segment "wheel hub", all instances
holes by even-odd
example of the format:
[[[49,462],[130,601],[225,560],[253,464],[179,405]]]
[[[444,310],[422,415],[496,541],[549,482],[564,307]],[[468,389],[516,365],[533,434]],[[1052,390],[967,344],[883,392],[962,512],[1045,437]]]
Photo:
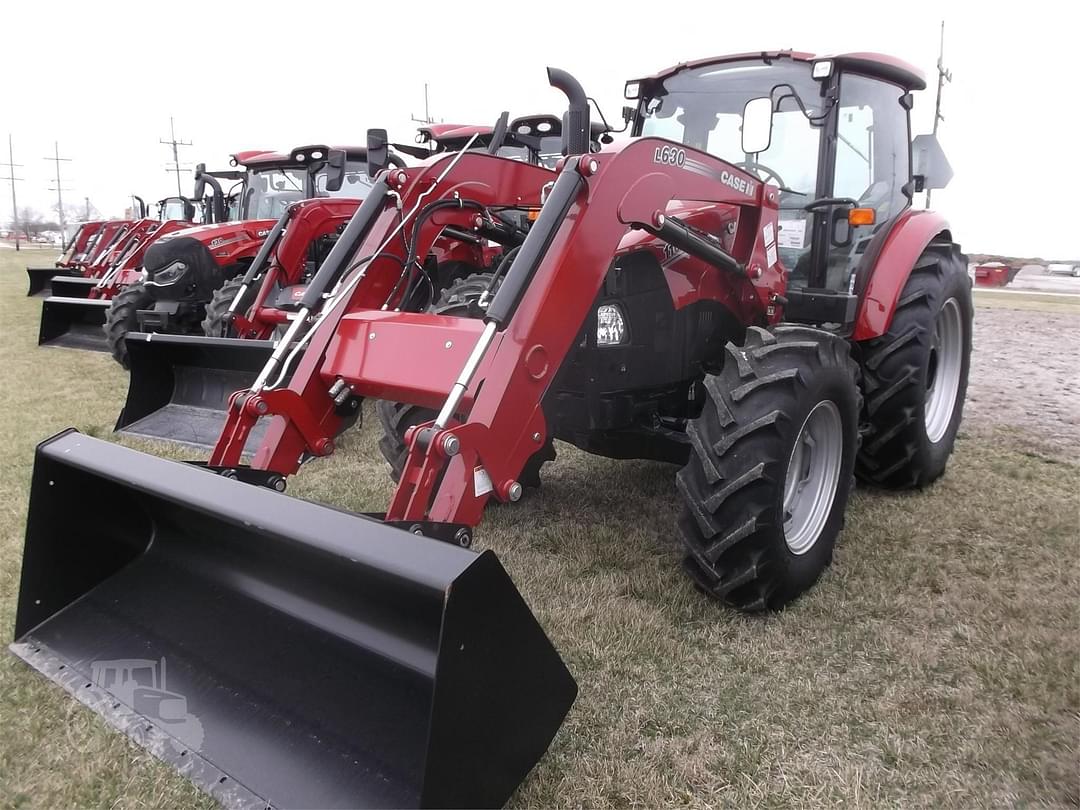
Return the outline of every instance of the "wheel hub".
[[[950,298],[945,303],[935,319],[928,366],[924,416],[927,435],[930,443],[937,443],[945,436],[952,418],[959,390],[963,359],[963,324],[959,304],[955,298]]]
[[[843,455],[844,432],[839,409],[830,399],[818,403],[806,417],[796,438],[788,464],[785,483],[783,506],[785,540],[792,553],[799,555],[806,553],[817,541],[829,516],[838,486]]]

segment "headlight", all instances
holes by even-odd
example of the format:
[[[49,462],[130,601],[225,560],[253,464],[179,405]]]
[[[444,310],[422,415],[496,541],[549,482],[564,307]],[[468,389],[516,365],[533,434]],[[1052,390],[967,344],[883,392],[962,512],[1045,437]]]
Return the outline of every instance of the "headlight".
[[[624,344],[628,339],[628,332],[623,312],[618,304],[604,304],[597,309],[597,346],[610,346]]]
[[[174,262],[163,269],[154,273],[150,283],[160,286],[170,285],[175,283],[181,279],[187,269],[186,263],[182,262]]]

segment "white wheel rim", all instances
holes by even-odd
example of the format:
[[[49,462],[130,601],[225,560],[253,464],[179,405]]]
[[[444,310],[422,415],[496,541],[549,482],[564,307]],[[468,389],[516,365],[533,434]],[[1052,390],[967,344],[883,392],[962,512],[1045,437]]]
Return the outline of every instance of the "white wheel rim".
[[[945,436],[951,423],[960,385],[963,357],[963,324],[959,304],[955,298],[949,298],[935,319],[928,369],[924,416],[927,435],[930,442],[936,444]]]
[[[841,416],[837,405],[828,399],[818,403],[809,413],[801,426],[789,459],[785,482],[783,509],[785,540],[791,552],[797,555],[806,554],[817,541],[831,512],[838,485],[843,456],[844,434]]]

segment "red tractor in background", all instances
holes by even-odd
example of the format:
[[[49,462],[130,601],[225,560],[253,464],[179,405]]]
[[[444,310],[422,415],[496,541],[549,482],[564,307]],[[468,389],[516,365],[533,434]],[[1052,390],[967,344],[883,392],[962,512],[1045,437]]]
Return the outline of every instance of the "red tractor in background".
[[[132,196],[137,219],[106,222],[100,230],[96,245],[87,255],[87,260],[77,273],[52,277],[49,286],[51,292],[42,305],[38,344],[90,349],[101,348],[100,327],[104,304],[116,289],[112,281],[127,269],[139,266],[147,245],[166,234],[191,227],[192,222],[214,214],[188,198],[172,197],[159,200],[157,217],[149,217],[146,204],[138,196]]]
[[[312,245],[337,238],[360,204],[359,200],[312,199],[292,204],[273,227],[246,273],[228,281],[216,291],[203,320],[204,335],[257,341],[239,346],[233,340],[220,345],[185,336],[159,336],[128,344],[129,385],[127,401],[115,428],[119,432],[210,449],[217,440],[224,420],[228,394],[251,383],[269,356],[269,340],[283,333],[297,310],[297,304],[321,263],[312,257]],[[545,114],[520,117],[510,122],[506,112],[495,127],[447,125],[421,129],[418,138],[424,148],[389,144],[384,130],[368,131],[368,177],[373,177],[388,165],[405,166],[389,147],[417,158],[471,149],[537,165],[550,164],[553,155],[561,155],[561,120]],[[499,212],[493,241],[474,231],[450,228],[433,244],[430,255],[413,260],[425,268],[412,279],[404,308],[422,310],[434,304],[442,291],[484,268],[495,270],[509,231],[523,233],[525,211]],[[595,149],[608,137],[605,126],[592,128]],[[540,207],[537,195],[530,213],[534,216]]]
[[[318,193],[332,193],[314,186],[327,183],[327,157],[332,150],[313,146],[306,151],[321,154],[315,165],[295,160],[304,150],[282,153],[259,150],[237,153],[232,160],[242,170],[207,172],[201,163],[196,172],[195,199],[203,200],[212,223],[198,226],[150,221],[111,255],[108,267],[87,289],[88,297],[52,297],[44,303],[39,344],[111,351],[118,361],[126,365],[125,333],[140,326],[138,311],[144,309],[144,330],[198,331],[205,303],[222,281],[247,268],[273,223],[268,217],[278,213],[288,202]],[[240,222],[227,222],[230,198],[236,197]],[[350,171],[348,193],[362,193],[363,184],[356,185],[359,171]],[[223,192],[219,179],[232,180],[240,185],[240,192]],[[342,153],[339,170],[344,177],[346,156]],[[188,271],[181,277],[174,272],[181,263]],[[353,154],[354,167],[364,157]],[[182,254],[190,264],[175,259]],[[215,193],[204,196],[208,185]],[[160,279],[156,274],[168,270]]]
[[[488,500],[514,503],[539,476],[552,436],[605,456],[673,461],[681,514],[671,533],[685,552],[685,568],[701,591],[741,611],[779,610],[810,588],[830,563],[855,475],[888,489],[927,485],[943,474],[961,421],[971,350],[971,281],[946,219],[910,206],[915,192],[942,185],[928,141],[908,140],[912,93],[926,86],[922,74],[902,61],[868,52],[823,56],[785,51],[748,53],[690,62],[626,84],[633,138],[592,151],[587,96],[569,74],[551,69],[548,76],[571,100],[562,124],[563,158],[555,169],[465,150],[382,172],[306,288],[256,380],[230,397],[227,422],[207,463],[177,464],[68,431],[38,446],[13,651],[48,676],[87,680],[85,662],[135,648],[170,660],[170,683],[206,728],[199,768],[184,771],[207,790],[275,806],[489,806],[503,803],[547,747],[577,693],[575,683],[491,552],[468,551]],[[338,433],[356,421],[362,397],[380,401],[380,429],[402,448],[396,489],[385,512],[357,514],[280,497],[287,475],[334,451]],[[501,245],[499,262],[454,282],[425,307],[408,293],[439,276],[426,262],[436,242],[462,233]],[[115,526],[83,519],[102,499],[112,504]]]
[[[51,279],[56,276],[76,274],[85,266],[88,255],[93,249],[100,231],[107,221],[100,220],[81,223],[65,247],[62,256],[58,259],[53,267],[26,267],[29,283],[27,296],[49,295]]]

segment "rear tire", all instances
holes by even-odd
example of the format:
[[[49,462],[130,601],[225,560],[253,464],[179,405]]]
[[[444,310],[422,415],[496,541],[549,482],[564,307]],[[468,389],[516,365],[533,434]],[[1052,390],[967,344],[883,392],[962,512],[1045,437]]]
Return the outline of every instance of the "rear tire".
[[[779,609],[811,587],[831,561],[834,544],[841,529],[853,477],[861,405],[856,370],[847,341],[821,330],[797,326],[780,326],[770,330],[751,326],[741,349],[729,343],[721,374],[706,376],[704,383],[707,398],[701,415],[686,426],[692,449],[687,465],[677,474],[677,486],[685,505],[677,526],[687,552],[684,567],[702,591],[742,611]]]
[[[412,404],[381,400],[376,403],[376,412],[384,432],[378,443],[380,451],[390,466],[392,480],[398,481],[405,464],[407,449],[404,438],[408,428],[433,420],[437,415],[435,411]],[[491,281],[492,273],[477,273],[464,278],[459,278],[443,291],[433,306],[428,309],[430,313],[463,317],[482,317],[484,313],[478,302]],[[525,488],[536,488],[540,486],[540,469],[546,462],[555,460],[556,452],[550,436],[545,445],[530,457],[520,475],[519,482]]]
[[[205,316],[201,323],[204,335],[211,337],[234,337],[231,328],[226,328],[225,317],[243,282],[243,277],[235,277],[228,280],[219,288],[215,290],[212,298],[205,308]]]
[[[127,370],[128,366],[128,356],[125,338],[129,332],[138,331],[137,310],[151,308],[154,302],[142,283],[138,282],[130,285],[116,294],[111,300],[103,329],[109,349],[114,359]]]
[[[863,343],[862,370],[865,404],[864,422],[869,426],[857,460],[856,475],[878,486],[896,489],[926,486],[944,473],[960,426],[969,373],[972,338],[972,313],[971,283],[960,247],[950,244],[930,244],[916,263],[904,288],[887,334]]]

